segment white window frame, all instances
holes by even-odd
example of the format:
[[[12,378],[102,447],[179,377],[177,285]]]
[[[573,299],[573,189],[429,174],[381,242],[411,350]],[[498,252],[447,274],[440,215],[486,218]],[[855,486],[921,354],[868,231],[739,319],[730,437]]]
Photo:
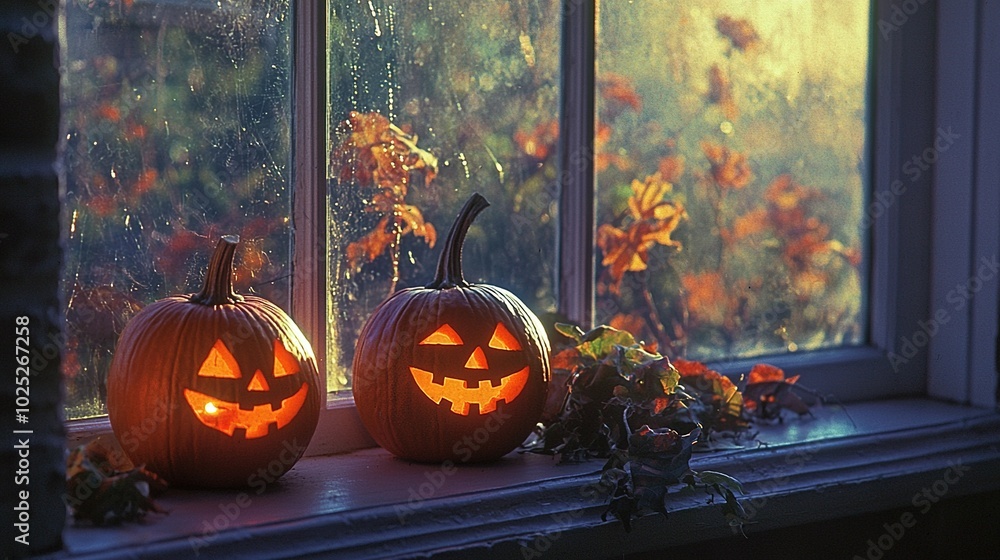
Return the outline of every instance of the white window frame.
[[[770,357],[767,361],[803,378],[801,383],[844,402],[921,395],[982,407],[996,407],[998,299],[996,276],[983,283],[984,288],[962,309],[955,309],[948,295],[975,275],[981,258],[996,256],[1000,250],[1000,192],[993,178],[1000,177],[1000,159],[993,155],[1000,144],[1000,111],[989,99],[1000,86],[1000,69],[986,62],[1000,55],[1000,6],[983,1],[937,7],[935,3],[918,4],[920,10],[937,10],[937,18],[913,18],[885,34],[879,22],[896,23],[893,2],[875,0],[872,12],[870,109],[872,201],[887,200],[870,230],[869,327],[865,345]],[[326,182],[329,132],[326,36],[329,1],[294,3],[293,76],[293,269],[291,315],[312,343],[324,380],[326,376],[327,288]],[[594,0],[564,0],[560,173],[559,310],[572,320],[589,325],[593,320],[594,222],[593,132],[594,128]],[[331,393],[307,455],[345,452],[375,445],[361,424],[349,393]],[[951,127],[959,136],[948,150],[938,152],[933,166],[912,182],[902,175],[909,159],[933,147],[937,129]],[[950,320],[908,358],[906,343],[942,310]],[[107,419],[70,422],[71,442],[110,431]],[[712,364],[725,374],[740,375],[760,359]],[[894,181],[904,180],[905,192],[893,191]]]

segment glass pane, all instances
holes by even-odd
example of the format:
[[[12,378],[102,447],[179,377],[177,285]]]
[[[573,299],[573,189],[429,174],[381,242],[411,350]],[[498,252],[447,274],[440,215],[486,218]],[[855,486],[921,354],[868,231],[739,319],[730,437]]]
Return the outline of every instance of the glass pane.
[[[868,183],[867,112],[869,2],[865,0],[824,1],[767,1],[705,0],[667,3],[648,1],[600,3],[597,46],[598,118],[596,170],[598,189],[597,320],[640,332],[644,340],[655,340],[668,355],[716,360],[862,343],[865,329],[865,282],[863,210]]]
[[[560,4],[559,0],[495,2],[465,1],[432,2],[334,1],[329,22],[331,163],[329,173],[331,311],[328,342],[329,386],[335,389],[349,388],[350,365],[357,336],[367,316],[393,290],[430,283],[444,237],[463,203],[474,192],[481,192],[493,205],[478,217],[466,241],[463,261],[467,281],[495,284],[513,292],[538,314],[555,309],[556,146],[558,126]]]
[[[104,381],[114,345],[125,321],[144,305],[169,294],[197,292],[210,255],[221,234],[236,233],[243,239],[236,260],[236,291],[258,293],[287,309],[290,248],[290,40],[291,8],[288,0],[223,1],[192,0],[129,2],[65,2],[65,25],[62,32],[64,155],[66,179],[64,300],[68,303],[65,363],[68,419],[104,414]]]

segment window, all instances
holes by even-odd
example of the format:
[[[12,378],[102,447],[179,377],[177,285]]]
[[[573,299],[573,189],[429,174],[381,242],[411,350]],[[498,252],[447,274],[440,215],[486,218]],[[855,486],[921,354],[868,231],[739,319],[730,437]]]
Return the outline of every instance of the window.
[[[738,3],[703,1],[664,6],[656,2],[601,3],[596,40],[597,119],[595,141],[598,266],[596,282],[596,321],[624,327],[646,340],[656,340],[667,355],[714,361],[861,344],[865,336],[864,200],[869,176],[868,112],[869,2],[863,1],[800,4],[785,2]]]
[[[954,266],[931,260],[932,177],[939,183],[968,168],[941,150],[912,183],[903,165],[935,145],[934,77],[926,66],[937,55],[961,60],[976,47],[926,41],[934,23],[915,17],[906,31],[887,39],[878,23],[891,17],[890,7],[869,8],[867,3],[818,3],[811,15],[786,8],[783,1],[739,12],[708,1],[673,11],[648,3],[331,1],[326,8],[279,1],[72,3],[65,10],[66,234],[69,243],[64,292],[69,303],[67,353],[68,418],[101,413],[100,374],[124,320],[141,306],[164,295],[195,290],[202,267],[218,233],[240,232],[244,240],[238,289],[257,292],[291,310],[324,364],[331,392],[348,388],[352,341],[367,314],[393,287],[416,285],[430,277],[436,233],[449,224],[462,200],[479,189],[494,206],[482,215],[467,245],[468,276],[510,288],[539,313],[579,320],[637,322],[670,349],[726,361],[720,368],[745,372],[743,358],[757,355],[804,374],[804,383],[847,400],[925,391],[928,347],[956,349],[952,334],[929,338],[911,355],[906,347],[993,245],[935,234],[933,253],[963,255]],[[626,233],[634,179],[641,188],[659,187],[656,180],[673,185],[661,200],[673,204],[677,227],[649,248],[650,262],[666,267],[661,283],[645,291],[625,278],[637,275],[627,265],[615,294],[613,236],[606,225]],[[841,70],[801,56],[804,78],[793,77],[766,52],[769,41],[793,52],[815,52],[845,64]],[[941,68],[967,86],[938,98],[939,110],[965,106],[976,91],[973,63]],[[794,235],[778,235],[776,221],[761,224],[760,215],[795,200],[805,227]],[[988,332],[960,352],[970,369],[995,333],[996,311],[976,313]],[[787,254],[787,243],[820,243],[824,253],[795,261]],[[755,252],[733,249],[713,262],[699,260],[726,250],[727,239],[748,238]],[[975,240],[988,240],[997,217],[977,214]],[[796,50],[791,45],[853,33],[851,40]],[[942,13],[941,25],[965,29],[969,15]],[[972,154],[971,121],[952,126]],[[795,23],[795,41],[762,22]],[[971,325],[968,309],[948,311],[955,324]],[[800,266],[802,284],[791,291],[788,267]],[[950,397],[966,401],[976,377]],[[969,200],[989,201],[971,179]],[[697,292],[709,308],[693,310],[690,298]],[[809,127],[797,124],[795,111],[808,113]],[[681,30],[658,34],[658,21]]]
[[[63,109],[66,189],[64,227],[67,259],[64,266],[63,291],[67,305],[67,345],[63,362],[67,399],[66,418],[76,419],[104,414],[104,380],[117,337],[128,318],[144,305],[171,294],[196,292],[211,249],[221,234],[239,234],[242,238],[236,273],[237,291],[258,293],[287,308],[291,289],[291,3],[279,0],[259,2],[126,2],[67,3],[65,9]]]
[[[350,363],[357,335],[370,312],[393,290],[430,282],[437,260],[436,240],[442,241],[459,208],[472,192],[480,192],[492,205],[477,220],[467,240],[462,262],[469,282],[487,281],[510,289],[538,314],[556,311],[556,230],[558,226],[556,171],[559,95],[559,1],[495,3],[467,1],[437,4],[432,2],[332,2],[329,23],[329,127],[331,131],[328,178],[330,311],[327,334],[328,382],[333,389],[349,388]]]

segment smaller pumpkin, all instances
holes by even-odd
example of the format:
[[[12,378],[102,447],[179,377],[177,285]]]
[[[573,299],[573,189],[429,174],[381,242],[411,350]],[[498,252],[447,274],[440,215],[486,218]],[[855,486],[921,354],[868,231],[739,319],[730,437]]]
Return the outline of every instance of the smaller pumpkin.
[[[372,313],[359,335],[353,365],[353,394],[361,420],[377,443],[397,456],[422,462],[495,460],[516,448],[532,432],[545,403],[550,371],[548,341],[539,320],[513,293],[489,284],[471,284],[462,277],[461,252],[465,236],[476,215],[489,205],[478,192],[467,201],[447,236],[434,281],[427,286],[404,289],[393,294]]]
[[[151,303],[132,318],[122,331],[108,374],[108,412],[113,431],[126,454],[173,485],[196,487],[233,487],[272,482],[290,469],[303,453],[317,425],[324,392],[311,346],[291,319],[280,308],[262,297],[235,294],[232,284],[232,266],[238,236],[222,237],[212,258],[202,290],[198,294],[173,296]]]

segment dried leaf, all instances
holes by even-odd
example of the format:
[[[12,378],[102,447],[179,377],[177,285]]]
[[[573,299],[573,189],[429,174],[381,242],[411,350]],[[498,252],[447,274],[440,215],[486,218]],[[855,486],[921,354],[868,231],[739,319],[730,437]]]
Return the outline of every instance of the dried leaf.
[[[810,403],[807,403],[801,396],[793,391],[800,376],[794,376],[786,379],[782,369],[766,364],[756,364],[750,372],[747,385],[743,391],[743,395],[748,409],[761,418],[770,419],[779,418],[782,410],[789,410],[799,415],[810,414]]]
[[[719,485],[745,495],[746,493],[741,482],[730,475],[715,471],[697,471],[695,474],[700,481],[707,484]]]
[[[630,333],[609,327],[598,327],[585,334],[577,348],[581,356],[596,361],[601,361],[613,354],[618,346],[626,347],[636,345],[636,342]]]
[[[680,248],[680,243],[671,237],[682,219],[687,217],[686,210],[678,203],[667,201],[664,197],[672,190],[672,186],[663,180],[658,173],[647,177],[644,181],[634,180],[631,185],[633,193],[628,200],[630,222],[622,229],[610,224],[602,224],[597,230],[597,244],[604,254],[602,265],[607,267],[612,280],[611,291],[617,293],[625,272],[643,271],[647,268],[649,250],[656,244]]]
[[[583,330],[579,326],[565,323],[556,323],[555,326],[556,331],[565,336],[572,339],[578,343],[581,341],[585,334]]]
[[[132,468],[123,457],[113,453],[97,439],[75,449],[67,457],[66,477],[67,485],[66,499],[75,519],[89,521],[96,525],[112,525],[140,519],[148,512],[166,513],[151,499],[166,490],[167,484],[155,474],[140,467]],[[118,468],[130,468],[124,472]]]

